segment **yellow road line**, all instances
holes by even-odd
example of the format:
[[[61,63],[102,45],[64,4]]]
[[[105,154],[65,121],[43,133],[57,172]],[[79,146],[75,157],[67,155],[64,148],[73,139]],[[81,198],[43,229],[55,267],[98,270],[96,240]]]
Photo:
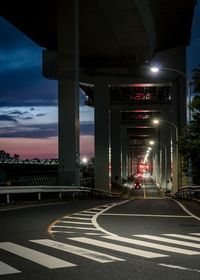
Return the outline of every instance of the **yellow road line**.
[[[105,204],[94,207],[87,209],[82,210],[78,212],[71,213],[63,216],[59,218],[49,225],[48,230],[47,228],[47,232],[51,237],[55,238],[54,234],[50,231],[52,231],[52,227],[54,226],[61,221],[66,218],[70,216],[74,216],[72,215],[83,213],[83,212],[95,209],[99,207],[108,206],[113,204],[111,203],[107,203],[109,204]]]

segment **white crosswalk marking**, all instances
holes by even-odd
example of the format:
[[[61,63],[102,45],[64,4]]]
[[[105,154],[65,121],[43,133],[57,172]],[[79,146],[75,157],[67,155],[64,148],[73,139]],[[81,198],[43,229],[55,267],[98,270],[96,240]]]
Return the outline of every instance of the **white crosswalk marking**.
[[[98,212],[90,211],[84,211],[84,213],[91,214],[96,214]]]
[[[200,233],[190,233],[191,235],[195,235],[200,236]]]
[[[5,263],[0,261],[0,275],[4,275],[11,274],[19,273],[22,272],[10,266]]]
[[[64,233],[73,234],[77,232],[72,231],[68,231],[62,230],[64,231],[54,230],[56,231],[52,230],[51,229],[50,233]]]
[[[187,242],[174,239],[167,238],[154,236],[150,235],[133,235],[135,236],[144,238],[152,240],[159,241],[167,243],[178,244],[176,245],[181,245],[185,246],[199,249],[200,248],[200,244],[193,243],[191,242]],[[198,254],[200,254],[200,252],[190,251],[193,252],[193,255]]]
[[[143,250],[131,248],[124,246],[118,245],[111,243],[100,241],[93,239],[82,237],[80,237],[75,238],[68,238],[71,240],[96,246],[108,249],[133,255],[135,255],[147,258],[152,258],[167,257],[168,255],[161,254]]]
[[[94,228],[88,228],[90,227],[85,228],[87,227],[82,227],[70,226],[66,226],[54,225],[56,226],[52,226],[52,228],[58,227],[62,228],[60,227],[65,228],[78,229],[87,230],[98,231],[98,229]]]
[[[90,217],[94,215],[92,214],[83,213],[79,213],[74,215],[72,215],[76,217],[77,216],[86,216]]]
[[[62,223],[71,224],[75,224],[88,225],[92,225],[92,223],[90,222],[81,222],[77,221],[79,222],[71,221],[61,221]]]
[[[2,249],[9,252],[29,260],[39,264],[43,266],[51,269],[58,268],[67,267],[71,267],[76,266],[76,265],[58,258],[48,255],[44,253],[39,252],[35,250],[22,246],[9,242],[1,242],[0,245],[0,249]]]
[[[114,260],[120,261],[124,261],[124,259],[122,259],[112,256],[102,253],[97,252],[79,247],[63,243],[55,241],[48,239],[43,239],[39,240],[29,240],[32,242],[53,248],[61,250],[67,252],[84,257],[101,263],[106,263],[116,261]]]
[[[64,219],[70,219],[83,220],[91,220],[91,218],[85,218],[72,216],[69,216]]]
[[[165,251],[179,253],[189,255],[195,255],[200,254],[200,253],[199,253],[195,251],[182,249],[177,247],[163,245],[149,242],[143,241],[141,241],[137,239],[128,238],[116,236],[101,236],[104,238],[119,241],[140,246],[143,246],[156,249],[163,250]]]
[[[166,236],[174,237],[187,240],[195,241],[200,242],[200,238],[198,237],[184,235],[178,234],[162,234]]]

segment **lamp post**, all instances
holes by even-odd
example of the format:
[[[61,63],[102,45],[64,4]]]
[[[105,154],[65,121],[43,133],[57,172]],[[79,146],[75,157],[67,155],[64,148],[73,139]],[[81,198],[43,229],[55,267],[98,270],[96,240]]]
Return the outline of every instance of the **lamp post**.
[[[158,72],[160,70],[165,70],[175,72],[180,74],[185,77],[187,85],[188,101],[188,123],[190,126],[191,122],[191,107],[190,109],[191,101],[191,82],[188,76],[188,75],[181,71],[177,69],[165,67],[158,68],[156,67],[152,67],[151,70],[153,72]],[[191,157],[189,157],[188,168],[189,173],[188,176],[188,185],[191,186],[193,185],[192,170]]]
[[[164,147],[165,155],[165,178],[166,184],[165,182],[166,192],[167,190],[167,148],[165,144],[161,142],[155,142],[157,143],[162,145]],[[155,141],[154,143],[154,141],[150,141],[149,143],[150,145],[154,145]]]
[[[166,123],[174,127],[175,129],[175,134],[176,148],[176,152],[177,168],[177,186],[179,191],[179,161],[178,146],[178,129],[177,125],[170,121],[165,120],[161,120],[155,119],[153,121],[154,124],[159,124],[161,122]]]

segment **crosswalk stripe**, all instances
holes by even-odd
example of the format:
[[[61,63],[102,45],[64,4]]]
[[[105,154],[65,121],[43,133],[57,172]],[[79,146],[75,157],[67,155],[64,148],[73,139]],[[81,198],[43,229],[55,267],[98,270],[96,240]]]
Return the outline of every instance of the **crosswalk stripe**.
[[[168,255],[161,254],[143,250],[131,248],[124,246],[119,245],[111,243],[100,241],[93,239],[82,237],[78,237],[74,238],[69,238],[69,240],[77,241],[79,242],[88,244],[101,247],[104,248],[116,251],[139,256],[147,258],[155,258],[164,257],[168,257]]]
[[[50,233],[64,233],[73,234],[78,232],[68,231],[64,231],[66,230],[61,231],[55,230],[56,231],[52,230],[51,229]]]
[[[191,242],[187,242],[174,239],[167,238],[154,236],[150,235],[133,235],[135,236],[144,238],[156,241],[159,241],[169,243],[191,247],[199,249],[200,248],[200,244],[193,243]],[[193,254],[191,255],[200,254],[200,252],[194,251],[190,251]],[[190,254],[189,251],[187,252]],[[177,249],[181,250],[178,248],[177,248]]]
[[[200,233],[190,233],[191,235],[195,235],[200,236]]]
[[[91,218],[85,218],[72,216],[69,216],[64,219],[70,219],[83,220],[91,220]]]
[[[116,236],[101,236],[104,238],[119,241],[140,246],[143,246],[155,249],[157,249],[172,252],[184,254],[189,255],[196,255],[200,253],[194,251],[182,249],[180,248],[169,246],[154,243],[143,241],[141,241],[137,239],[128,238]]]
[[[77,221],[79,222],[71,221],[61,221],[62,223],[71,224],[75,224],[88,225],[92,225],[92,223],[90,222],[81,222]]]
[[[1,242],[0,245],[0,249],[2,249],[9,252],[34,262],[39,264],[43,266],[51,269],[58,268],[67,267],[71,267],[76,266],[76,265],[58,258],[48,255],[26,247],[9,242]]]
[[[84,213],[91,214],[97,214],[97,212],[93,211],[84,211]]]
[[[73,254],[84,257],[85,258],[90,259],[97,262],[103,263],[107,263],[115,261],[124,261],[126,260],[122,259],[112,256],[108,255],[103,253],[97,252],[79,247],[72,245],[71,245],[48,239],[43,239],[39,240],[29,240],[32,242],[46,246],[60,250]]]
[[[11,274],[19,273],[22,272],[12,267],[1,261],[0,262],[0,275],[4,275]]]
[[[188,240],[200,242],[200,238],[198,237],[184,235],[178,234],[164,234],[162,235],[173,237],[175,237]]]
[[[94,215],[92,214],[83,213],[80,213],[72,215],[76,217],[77,216],[85,216],[88,217],[86,216],[90,217]]]
[[[76,229],[89,230],[96,231],[99,229],[93,228],[88,228],[90,227],[86,228],[88,227],[82,227],[70,226],[66,226],[54,225],[56,226],[52,226],[52,228],[58,227],[62,228],[60,227],[65,228],[71,228]]]

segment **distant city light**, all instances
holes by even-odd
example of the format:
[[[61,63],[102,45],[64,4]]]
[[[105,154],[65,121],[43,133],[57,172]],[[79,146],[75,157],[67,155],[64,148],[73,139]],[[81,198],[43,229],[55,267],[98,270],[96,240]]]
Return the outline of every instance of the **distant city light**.
[[[82,160],[82,161],[85,165],[88,161],[88,158],[84,157]]]

